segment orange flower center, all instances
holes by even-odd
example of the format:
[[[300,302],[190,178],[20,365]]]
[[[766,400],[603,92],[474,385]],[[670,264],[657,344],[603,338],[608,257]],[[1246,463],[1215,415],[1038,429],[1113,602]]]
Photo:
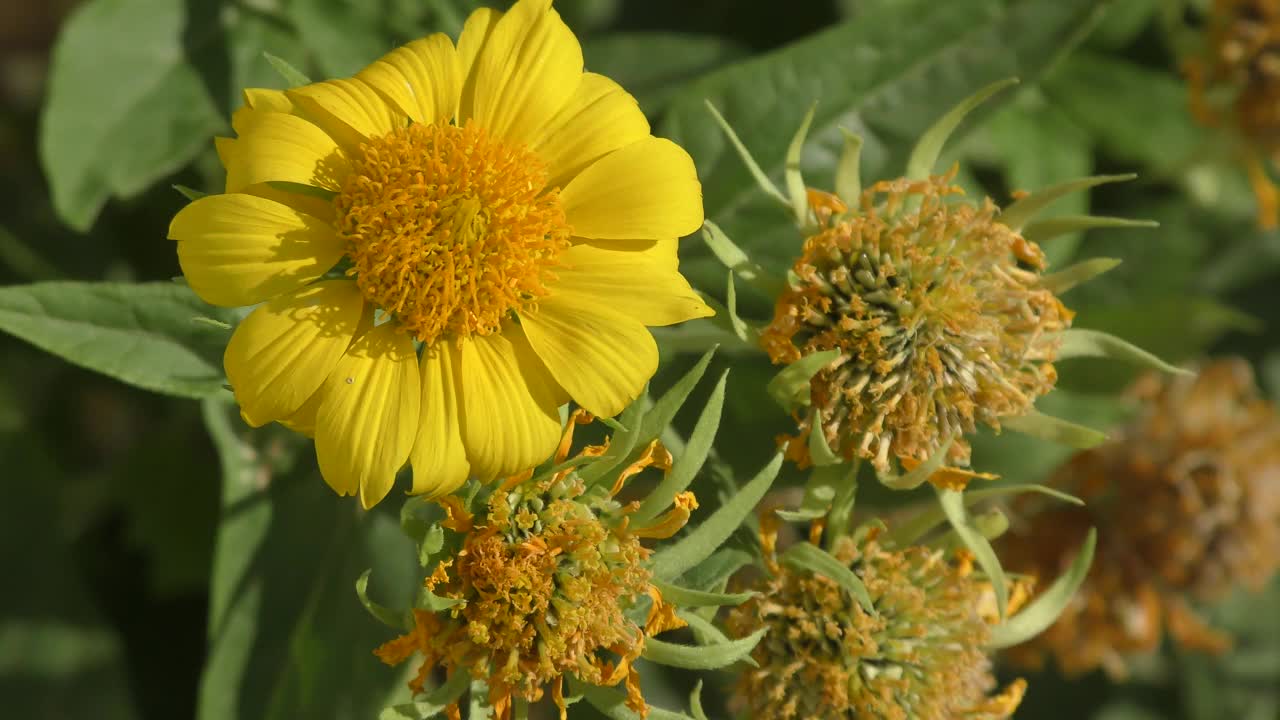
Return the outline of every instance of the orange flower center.
[[[351,174],[335,199],[337,229],[346,242],[351,269],[365,298],[397,319],[401,328],[429,346],[443,336],[491,335],[513,312],[526,309],[547,293],[546,285],[559,255],[569,244],[570,233],[557,189],[544,192],[548,173],[539,158],[522,146],[497,141],[475,125],[413,124],[363,144]]]

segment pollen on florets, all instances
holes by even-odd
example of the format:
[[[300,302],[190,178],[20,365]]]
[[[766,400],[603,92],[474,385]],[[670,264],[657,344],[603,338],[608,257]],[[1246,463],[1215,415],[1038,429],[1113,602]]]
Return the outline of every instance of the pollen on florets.
[[[428,345],[440,337],[495,333],[512,312],[527,309],[544,295],[559,253],[569,246],[570,230],[556,189],[544,192],[548,172],[535,154],[522,147],[495,140],[477,125],[413,124],[366,142],[352,160],[352,172],[334,201],[339,234],[346,240],[351,273],[369,302],[393,316],[404,330]]]
[[[1011,652],[1013,659],[1032,666],[1051,654],[1066,672],[1077,673],[1101,667],[1116,677],[1126,674],[1125,656],[1156,650],[1165,630],[1183,646],[1210,651],[1225,649],[1227,640],[1194,616],[1186,601],[1213,602],[1234,587],[1260,588],[1280,567],[1280,413],[1260,396],[1248,365],[1240,360],[1220,360],[1205,366],[1196,377],[1143,376],[1130,388],[1128,396],[1141,403],[1139,413],[1105,445],[1079,454],[1056,472],[1050,483],[1085,500],[1087,506],[1031,515],[1023,528],[1016,525],[1003,542],[1001,556],[1009,570],[1047,577],[1062,570],[1090,524],[1099,527],[1099,546],[1089,577],[1057,623],[1041,636]]]
[[[1039,247],[999,221],[999,209],[992,203],[948,202],[946,197],[962,193],[946,175],[919,181],[902,179],[877,183],[862,194],[859,207],[842,219],[824,222],[819,231],[805,241],[803,253],[792,268],[791,281],[777,302],[773,320],[762,334],[762,344],[775,363],[791,363],[810,353],[838,349],[841,355],[811,380],[812,404],[787,450],[791,459],[805,463],[810,425],[819,423],[830,447],[843,456],[870,458],[877,469],[888,470],[892,458],[925,461],[949,438],[954,438],[947,460],[967,465],[969,449],[963,438],[980,423],[999,428],[1000,417],[1020,415],[1054,385],[1058,334],[1070,324],[1071,314],[1050,291],[1037,286],[1046,261]]]
[[[1026,688],[1020,679],[996,695],[990,695],[996,684],[984,646],[989,636],[994,602],[990,584],[972,575],[971,558],[922,547],[890,550],[869,537],[860,542],[844,537],[835,546],[832,555],[860,576],[878,611],[873,616],[833,580],[769,561],[769,573],[754,589],[760,594],[730,612],[726,624],[731,635],[742,638],[763,627],[769,630],[751,655],[759,666],[741,674],[735,699],[754,717],[787,720],[806,718],[911,720],[948,720],[959,717],[988,720],[1012,717]]]

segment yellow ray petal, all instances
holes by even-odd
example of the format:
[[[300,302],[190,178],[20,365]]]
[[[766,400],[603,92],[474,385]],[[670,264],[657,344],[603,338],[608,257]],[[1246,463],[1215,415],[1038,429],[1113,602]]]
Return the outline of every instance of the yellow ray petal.
[[[242,134],[248,130],[256,120],[268,113],[281,113],[290,114],[294,112],[294,106],[282,90],[255,88],[248,88],[243,91],[244,104],[232,114],[231,124],[236,134]]]
[[[585,73],[577,89],[568,102],[531,143],[530,149],[546,162],[549,174],[548,187],[563,187],[580,171],[608,153],[647,137],[651,128],[635,99],[616,83],[608,78],[594,73]]]
[[[584,170],[560,193],[568,221],[577,236],[596,239],[671,238],[692,233],[700,227],[703,220],[701,189],[692,160],[682,148],[665,139],[648,137],[607,155]]]
[[[292,100],[302,113],[335,140],[348,153],[358,152],[360,145],[369,139],[383,136],[406,125],[406,115],[393,106],[371,87],[359,79],[337,79],[308,85],[286,91],[287,97]]]
[[[459,36],[457,48],[463,79],[456,118],[470,118],[473,114],[476,73],[475,61],[481,49],[488,43],[494,29],[504,13],[490,8],[480,8],[470,14]]]
[[[343,495],[359,493],[362,505],[367,509],[380,501],[391,489],[396,474],[409,457],[419,421],[420,393],[417,360],[412,341],[408,335],[396,331],[395,323],[385,323],[358,336],[325,381],[322,400],[316,417],[316,451],[321,473],[333,489]]]
[[[468,116],[466,103],[461,107],[460,120],[472,118],[495,137],[518,143],[529,143],[563,107],[575,91],[582,77],[583,59],[578,40],[556,12],[550,8],[550,0],[520,0],[497,23],[475,59],[474,92]]]
[[[324,396],[322,388],[311,395],[295,413],[278,421],[284,426],[309,438],[314,438],[317,413]]]
[[[420,362],[421,372],[421,418],[416,441],[409,458],[413,469],[413,493],[437,497],[450,493],[464,483],[471,470],[462,439],[459,379],[457,371],[460,365],[459,350],[449,342],[439,342],[429,348],[424,348]]]
[[[323,281],[269,301],[256,309],[236,328],[224,354],[225,370],[246,422],[258,426],[293,416],[320,387],[348,347],[359,323],[363,301],[356,283],[345,280]]]
[[[540,300],[535,311],[521,315],[521,321],[531,345],[556,380],[579,405],[597,416],[611,417],[617,414],[638,396],[657,368],[658,350],[652,336],[641,323],[606,305],[585,301],[581,296],[554,293]]]
[[[444,34],[439,33],[411,42],[390,52],[357,74],[356,78],[366,83],[380,93],[391,103],[415,122],[429,124],[449,121],[456,112],[463,78],[461,62],[451,40]]]
[[[568,397],[533,351],[520,325],[508,321],[498,334],[472,337],[460,343],[460,384],[462,392],[463,442],[475,476],[485,481],[512,475],[534,467],[551,456],[560,438],[558,408]]]
[[[350,170],[349,163],[333,138],[314,124],[297,116],[271,112],[262,114],[235,143],[234,161],[228,167],[227,187],[242,187],[272,181],[296,183],[336,191]]]
[[[561,266],[556,269],[557,279],[552,287],[552,293],[571,295],[585,303],[610,308],[647,326],[664,326],[714,314],[679,272],[676,253],[677,241],[673,239],[647,242],[632,241],[614,250],[587,243],[577,244],[564,251],[560,257]]]
[[[335,265],[344,253],[344,246],[329,224],[272,200],[246,194],[209,195],[187,205],[171,221],[168,237],[178,241],[178,257],[188,283],[199,296],[212,304],[231,307],[252,305],[293,290],[321,276]]]

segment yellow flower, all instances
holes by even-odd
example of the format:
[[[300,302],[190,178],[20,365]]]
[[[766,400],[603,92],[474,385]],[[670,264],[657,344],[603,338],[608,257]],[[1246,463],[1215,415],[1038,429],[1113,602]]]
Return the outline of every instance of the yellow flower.
[[[634,99],[607,77],[584,72],[580,44],[547,0],[521,0],[506,14],[483,8],[470,15],[456,46],[442,33],[399,47],[351,78],[316,83],[285,91],[247,89],[245,106],[231,120],[238,137],[217,142],[227,173],[226,193],[194,201],[174,218],[170,229],[187,282],[203,299],[220,306],[260,305],[239,325],[225,353],[226,372],[247,423],[280,422],[315,437],[321,473],[339,494],[358,494],[367,508],[385,496],[406,460],[413,466],[413,493],[447,494],[471,475],[486,481],[532,467],[555,448],[561,429],[557,408],[571,399],[596,415],[614,416],[637,396],[658,365],[657,349],[648,328],[711,314],[677,270],[676,242],[703,222],[700,188],[690,156],[673,143],[653,136]]]

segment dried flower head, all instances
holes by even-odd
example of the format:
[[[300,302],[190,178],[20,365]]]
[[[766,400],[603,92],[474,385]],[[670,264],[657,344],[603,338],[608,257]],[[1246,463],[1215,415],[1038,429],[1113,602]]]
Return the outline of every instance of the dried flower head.
[[[451,677],[459,671],[488,684],[488,699],[498,720],[510,718],[514,701],[538,702],[549,689],[564,718],[564,679],[566,674],[592,685],[614,686],[625,681],[629,706],[642,716],[647,712],[632,663],[643,649],[646,636],[683,626],[651,582],[651,572],[646,563],[651,551],[641,545],[640,538],[670,536],[684,525],[695,503],[690,493],[678,498],[675,509],[646,528],[630,528],[627,515],[634,505],[622,506],[613,498],[626,478],[650,466],[670,468],[670,456],[655,441],[623,472],[613,488],[589,487],[571,467],[532,480],[529,473],[508,480],[490,495],[481,512],[472,515],[456,497],[444,500],[450,518],[443,524],[461,536],[460,548],[452,558],[441,561],[424,583],[432,595],[456,604],[442,611],[414,609],[415,628],[375,651],[387,664],[398,664],[421,652],[425,658],[410,687],[419,694],[432,671],[439,666]],[[590,417],[580,414],[570,424],[555,463],[565,464],[574,424]],[[627,615],[646,599],[650,602],[647,621],[640,625]],[[605,446],[585,447],[578,459],[601,455]]]
[[[1187,607],[1183,598],[1212,602],[1237,585],[1258,588],[1280,567],[1280,414],[1258,394],[1249,366],[1240,359],[1227,359],[1209,363],[1194,377],[1143,376],[1131,388],[1128,395],[1142,403],[1139,414],[1107,444],[1079,454],[1057,472],[1050,483],[1082,498],[1088,505],[1036,516],[1026,528],[1016,528],[1006,537],[1001,555],[1008,569],[1043,576],[1055,575],[1070,557],[1089,524],[1099,527],[1099,551],[1084,586],[1053,628],[1011,654],[1015,660],[1034,665],[1047,653],[1054,656],[1065,671],[1076,673],[1102,667],[1115,676],[1124,675],[1124,655],[1156,649],[1165,629],[1182,645],[1205,650],[1224,649],[1227,640],[1205,626]]]
[[[743,637],[764,627],[769,631],[751,655],[759,666],[742,673],[736,700],[749,709],[751,717],[787,720],[794,718],[874,718],[907,720],[993,719],[1010,717],[1020,702],[1026,686],[1020,679],[995,696],[989,694],[996,685],[984,647],[995,619],[994,594],[989,583],[972,574],[972,558],[962,551],[953,555],[923,547],[892,549],[879,545],[872,532],[858,539],[842,537],[831,553],[863,580],[877,612],[873,615],[836,582],[820,574],[783,565],[767,557],[768,575],[755,588],[760,594],[730,612],[726,625],[731,635]],[[774,540],[766,530],[765,547],[772,548]]]
[[[1039,247],[999,221],[999,208],[992,202],[948,202],[963,191],[950,183],[955,172],[918,181],[902,179],[879,182],[862,193],[857,211],[832,221],[833,213],[846,209],[835,197],[810,191],[811,202],[820,221],[819,231],[805,241],[802,255],[793,265],[789,286],[778,299],[772,323],[762,332],[762,344],[774,362],[789,364],[811,353],[837,349],[840,356],[811,379],[812,405],[788,447],[788,456],[803,464],[809,459],[806,442],[812,423],[819,423],[830,447],[845,458],[868,457],[880,472],[889,469],[892,457],[918,463],[933,455],[948,439],[954,439],[946,459],[961,466],[968,463],[969,447],[963,438],[981,423],[999,429],[1001,417],[1025,414],[1036,398],[1054,387],[1057,334],[1069,326],[1072,315],[1049,290],[1037,286],[1046,261]]]
[[[1210,15],[1204,56],[1191,60],[1187,67],[1193,112],[1205,125],[1230,127],[1236,130],[1250,147],[1246,155],[1246,165],[1259,202],[1259,222],[1266,227],[1274,227],[1280,218],[1280,198],[1264,167],[1265,156],[1274,157],[1280,150],[1280,0],[1215,0]]]

